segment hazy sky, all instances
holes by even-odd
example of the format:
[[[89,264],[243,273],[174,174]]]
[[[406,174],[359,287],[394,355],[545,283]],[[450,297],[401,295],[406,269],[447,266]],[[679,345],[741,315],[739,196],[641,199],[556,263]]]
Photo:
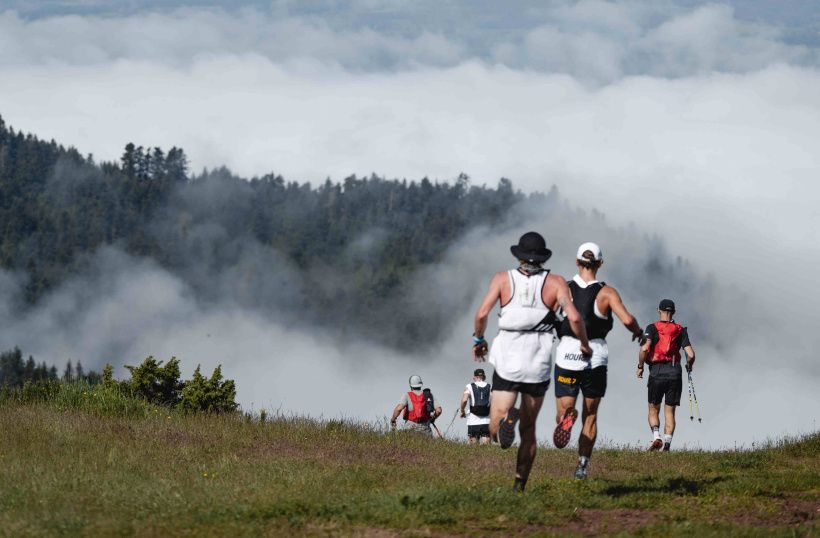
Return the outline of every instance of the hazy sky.
[[[780,396],[770,377],[785,334],[797,378],[811,363],[810,325],[791,309],[820,299],[815,287],[795,284],[820,256],[817,245],[820,210],[816,206],[820,115],[820,9],[812,2],[694,2],[483,2],[455,3],[366,0],[346,2],[250,2],[225,8],[214,2],[36,2],[0,0],[0,113],[10,125],[108,160],[118,159],[126,143],[185,148],[194,169],[224,165],[247,177],[274,171],[289,180],[318,182],[374,172],[388,177],[449,180],[465,171],[477,185],[508,177],[524,191],[547,190],[555,183],[573,206],[603,211],[614,228],[637,225],[624,234],[659,234],[671,250],[772,317],[772,326],[743,324],[744,313],[727,308],[723,320],[751,336],[731,343],[731,353],[700,353],[699,399],[718,422],[706,447],[783,433],[783,423],[769,407]],[[341,350],[313,335],[291,335],[238,311],[219,327],[246,345],[244,365],[266,365],[265,348],[314,362],[315,384],[326,388],[348,375],[353,356],[373,357],[358,374],[396,385],[373,404],[373,413],[388,414],[411,372],[395,359],[378,360],[385,350]],[[305,375],[294,363],[282,361],[276,372],[260,375],[223,368],[227,376],[239,379],[242,402],[268,403],[265,382],[277,387],[270,404],[315,413],[326,406],[298,391],[285,398],[288,386],[280,381]],[[151,326],[133,337],[135,353],[177,354],[196,346],[185,334],[204,334],[215,318],[204,312],[185,327]],[[472,366],[454,355],[472,331],[468,314],[437,371],[457,393]],[[110,296],[152,288],[157,278],[171,289],[160,297],[176,297],[178,282],[152,267],[124,288],[112,287]],[[787,430],[812,429],[817,399],[790,389],[800,400]],[[218,346],[205,342],[194,354],[210,366],[227,361]],[[61,352],[103,357],[104,342],[73,343]],[[616,435],[602,427],[602,434],[626,442],[646,429],[642,408],[634,425]],[[544,236],[589,240],[553,221]],[[632,368],[637,353],[625,342],[612,346]],[[195,308],[181,298],[156,308]],[[99,307],[105,311],[128,302],[120,297]],[[493,243],[503,257],[510,239]],[[632,299],[652,305],[660,298],[636,296]],[[353,415],[369,416],[363,402]],[[522,231],[538,223],[521,222]]]

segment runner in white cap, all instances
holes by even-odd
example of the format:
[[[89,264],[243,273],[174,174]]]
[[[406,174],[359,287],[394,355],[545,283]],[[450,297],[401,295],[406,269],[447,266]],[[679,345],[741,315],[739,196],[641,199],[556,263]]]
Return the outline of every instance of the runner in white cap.
[[[597,435],[597,412],[600,400],[606,393],[607,377],[608,349],[605,338],[613,325],[613,312],[633,335],[633,340],[643,341],[643,330],[637,321],[625,308],[617,291],[604,283],[597,281],[597,273],[603,263],[602,251],[596,243],[584,243],[577,249],[576,262],[580,272],[568,284],[574,305],[583,319],[592,352],[592,357],[584,356],[581,351],[581,343],[569,323],[563,322],[559,332],[561,340],[557,348],[554,379],[557,409],[556,426],[553,438],[556,446],[561,449],[569,442],[572,427],[578,415],[575,406],[579,391],[583,392],[582,420],[583,430],[579,439],[579,458],[574,477],[578,481],[587,477],[587,467]]]

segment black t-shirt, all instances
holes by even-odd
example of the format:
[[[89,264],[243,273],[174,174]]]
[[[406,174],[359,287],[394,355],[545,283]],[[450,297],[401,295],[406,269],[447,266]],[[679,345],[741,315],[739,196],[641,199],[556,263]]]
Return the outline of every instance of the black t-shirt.
[[[668,361],[656,362],[658,363],[649,362],[649,370],[650,376],[659,379],[677,379],[682,377],[682,368],[680,362]],[[650,357],[654,347],[659,341],[659,335],[657,329],[654,324],[649,324],[645,330],[645,335],[651,344],[649,353]],[[675,342],[683,355],[683,348],[691,345],[689,340],[687,327],[683,327],[680,334],[676,337]],[[674,320],[670,322],[661,321],[661,323],[674,323]]]

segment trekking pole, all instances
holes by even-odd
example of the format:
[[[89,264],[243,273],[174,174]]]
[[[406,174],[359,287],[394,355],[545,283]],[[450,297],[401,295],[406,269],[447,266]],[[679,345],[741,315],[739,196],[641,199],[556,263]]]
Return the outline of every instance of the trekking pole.
[[[439,437],[443,439],[444,438],[439,430],[436,426],[434,422],[430,422],[430,423],[437,433],[438,433]]]
[[[455,411],[452,419],[450,424],[449,424],[447,429],[445,430],[445,434],[448,434],[450,429],[452,426],[455,420],[460,408],[458,406]]]
[[[693,421],[693,417],[692,398],[692,390],[691,379],[691,375],[692,374],[688,373],[689,378],[688,389],[689,394],[690,414],[690,421]]]
[[[690,421],[693,421],[692,398],[691,374],[687,372],[689,381],[688,386],[689,397],[690,409]],[[684,356],[684,360],[688,361],[688,355],[685,349],[683,350]]]
[[[689,382],[691,387],[692,393],[694,397],[695,405],[698,415],[698,419],[699,423],[703,423],[702,422],[700,414],[695,390],[694,385],[692,379],[691,373],[688,373]]]

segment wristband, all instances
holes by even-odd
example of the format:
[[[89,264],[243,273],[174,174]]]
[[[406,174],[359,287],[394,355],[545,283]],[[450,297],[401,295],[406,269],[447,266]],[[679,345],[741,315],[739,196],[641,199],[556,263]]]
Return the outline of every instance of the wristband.
[[[475,336],[475,334],[474,332],[472,336],[474,341],[477,344],[479,344],[485,341],[483,337],[479,338]]]
[[[638,369],[643,369],[644,367],[644,365],[639,364],[638,367]]]

